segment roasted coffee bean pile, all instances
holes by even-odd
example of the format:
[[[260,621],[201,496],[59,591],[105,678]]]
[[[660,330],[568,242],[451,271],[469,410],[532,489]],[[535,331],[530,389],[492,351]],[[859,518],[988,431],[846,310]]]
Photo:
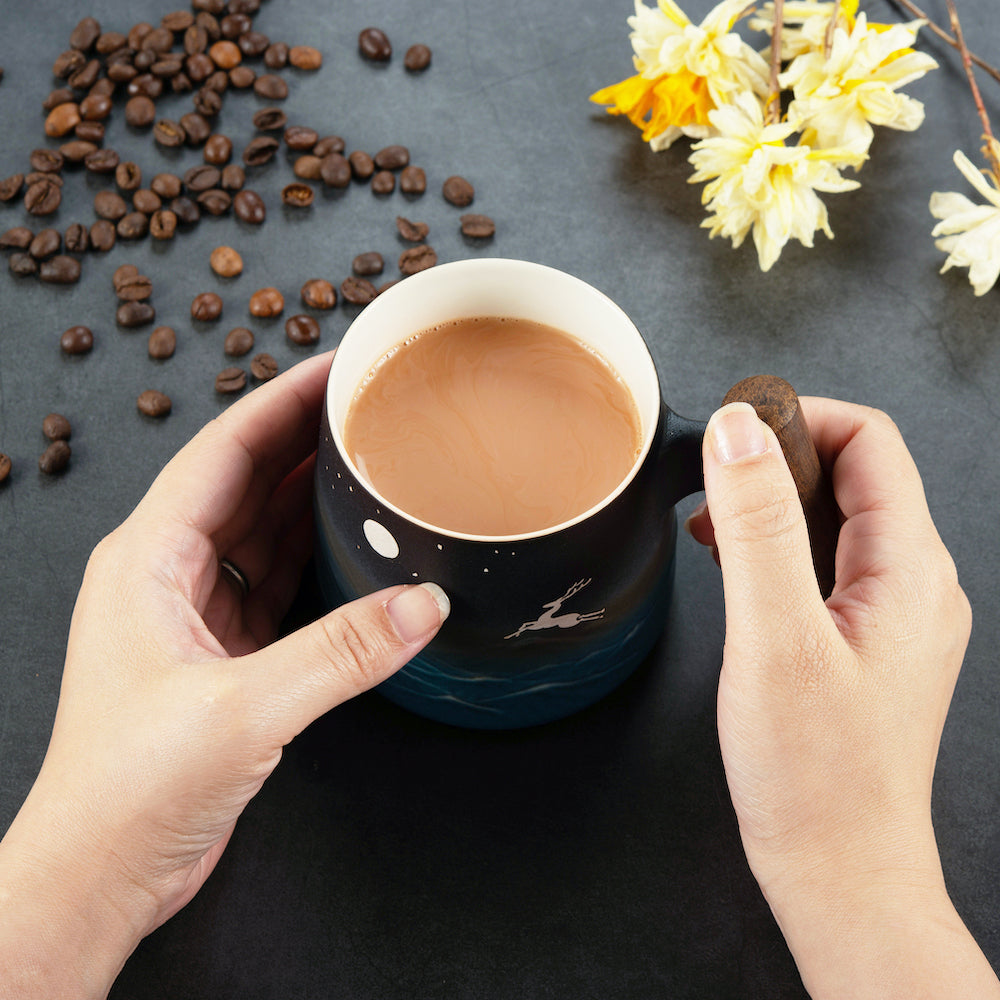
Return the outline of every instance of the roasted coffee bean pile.
[[[247,170],[272,163],[283,148],[288,154],[295,179],[281,188],[281,203],[292,211],[313,212],[317,188],[340,189],[365,184],[378,199],[399,191],[412,198],[424,195],[428,185],[426,169],[412,162],[409,148],[394,142],[373,153],[348,147],[344,139],[292,121],[278,104],[290,94],[282,70],[317,71],[323,66],[323,54],[315,47],[272,40],[253,26],[262,0],[192,0],[191,9],[165,13],[158,26],[144,21],[120,33],[87,16],[78,23],[51,68],[58,85],[43,100],[45,136],[59,144],[32,149],[22,172],[0,179],[0,205],[21,205],[30,217],[44,219],[56,214],[75,172],[108,182],[93,197],[93,219],[72,222],[64,230],[17,225],[0,234],[0,250],[9,251],[8,267],[13,276],[67,285],[81,280],[83,256],[144,239],[171,240],[195,227],[204,216],[234,215],[241,223],[256,227],[265,221],[268,209],[262,194],[246,186]],[[308,309],[327,312],[339,303],[362,308],[399,278],[373,283],[387,266],[380,251],[366,250],[355,257],[351,273],[338,286],[325,278],[310,278],[300,289],[301,302]],[[182,172],[149,172],[104,144],[107,124],[118,113],[131,129],[148,132],[152,149],[199,148],[204,162]],[[117,325],[128,330],[155,322],[151,279],[126,263],[114,273]],[[229,94],[251,89],[269,104],[251,116],[256,135],[240,151],[216,125]],[[437,253],[427,242],[429,223],[396,217],[397,235],[411,244],[396,260],[400,278],[437,264]],[[393,58],[392,42],[381,28],[365,27],[356,41],[362,61],[385,64]],[[301,348],[320,341],[320,322],[309,314],[297,314],[284,323],[288,342]],[[284,295],[276,288],[262,288],[249,297],[249,314],[258,318],[279,316],[284,308]],[[173,326],[159,325],[148,336],[148,357],[163,362],[174,355],[179,337]],[[195,323],[214,323],[223,313],[223,300],[216,292],[201,292],[192,299],[190,319]],[[83,355],[93,350],[94,332],[78,324],[63,331],[59,343],[64,355]],[[219,278],[234,279],[244,270],[240,253],[222,245],[211,254],[210,267]],[[457,207],[468,207],[476,196],[471,182],[453,174],[442,183],[442,199]],[[496,226],[487,215],[461,215],[459,232],[469,241],[492,239]],[[253,349],[256,336],[248,327],[236,326],[228,332],[222,349],[228,357],[243,357]],[[157,389],[140,394],[136,407],[147,416],[161,418],[171,412],[171,400]],[[407,73],[423,73],[433,61],[430,47],[418,42],[407,49],[402,63]],[[45,472],[61,472],[69,462],[69,445],[60,437],[38,463]],[[246,372],[230,367],[217,376],[214,389],[225,394],[239,393],[247,383]],[[256,354],[249,375],[259,383],[276,375],[279,365],[269,353]],[[190,110],[167,118],[160,98],[190,93]],[[0,484],[10,476],[12,459],[0,453]]]

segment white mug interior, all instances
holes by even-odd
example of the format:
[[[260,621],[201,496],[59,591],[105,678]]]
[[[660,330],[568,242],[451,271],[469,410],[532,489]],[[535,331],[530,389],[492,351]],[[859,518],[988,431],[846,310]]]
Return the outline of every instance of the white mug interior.
[[[450,530],[422,521],[383,498],[354,465],[344,445],[344,428],[350,404],[363,380],[389,351],[409,337],[438,324],[465,318],[501,316],[543,323],[569,333],[600,354],[629,387],[638,408],[641,423],[642,447],[629,473],[607,497],[572,520],[539,531],[516,536],[501,536],[506,540],[548,534],[583,520],[613,501],[630,483],[652,446],[660,411],[660,390],[654,363],[637,328],[619,306],[591,285],[563,271],[535,263],[506,258],[481,258],[438,265],[403,279],[367,305],[347,330],[333,360],[327,391],[327,410],[336,448],[351,470],[382,503],[409,521],[456,538],[491,540],[496,536],[479,536]]]

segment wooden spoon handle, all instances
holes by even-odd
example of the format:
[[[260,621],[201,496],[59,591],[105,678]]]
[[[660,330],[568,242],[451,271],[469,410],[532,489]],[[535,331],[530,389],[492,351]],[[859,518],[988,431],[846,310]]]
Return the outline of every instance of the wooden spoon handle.
[[[835,580],[835,557],[840,521],[840,514],[829,477],[822,468],[796,392],[788,382],[775,376],[757,375],[742,380],[726,394],[723,403],[746,402],[754,406],[759,417],[773,429],[780,443],[797,488],[807,523],[816,575],[824,599],[831,594]]]

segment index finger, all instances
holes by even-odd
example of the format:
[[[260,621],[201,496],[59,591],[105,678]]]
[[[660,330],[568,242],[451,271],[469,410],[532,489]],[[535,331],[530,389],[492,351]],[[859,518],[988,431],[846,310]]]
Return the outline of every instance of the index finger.
[[[183,525],[213,539],[220,554],[249,530],[278,484],[316,448],[319,420],[332,354],[328,352],[303,361],[278,377],[258,387],[210,422],[163,468],[135,513],[148,514]]]

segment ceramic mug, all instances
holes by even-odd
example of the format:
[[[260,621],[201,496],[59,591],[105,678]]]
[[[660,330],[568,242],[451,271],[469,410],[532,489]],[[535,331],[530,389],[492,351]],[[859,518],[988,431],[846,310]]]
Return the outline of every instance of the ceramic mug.
[[[443,264],[406,278],[366,305],[345,334],[331,365],[315,471],[316,561],[321,591],[329,607],[399,582],[434,581],[450,596],[452,613],[436,638],[404,668],[380,685],[379,691],[399,705],[435,720],[475,728],[516,728],[560,718],[591,704],[619,685],[647,655],[663,630],[674,575],[677,501],[702,488],[701,447],[705,424],[678,416],[663,402],[654,363],[639,331],[624,312],[600,291],[568,273],[525,261],[491,258]],[[607,360],[632,391],[641,420],[641,450],[626,477],[599,503],[571,521],[523,535],[490,537],[451,531],[422,521],[381,497],[350,460],[343,439],[347,409],[359,385],[378,360],[408,336],[443,322],[480,315],[530,319],[569,332]]]

